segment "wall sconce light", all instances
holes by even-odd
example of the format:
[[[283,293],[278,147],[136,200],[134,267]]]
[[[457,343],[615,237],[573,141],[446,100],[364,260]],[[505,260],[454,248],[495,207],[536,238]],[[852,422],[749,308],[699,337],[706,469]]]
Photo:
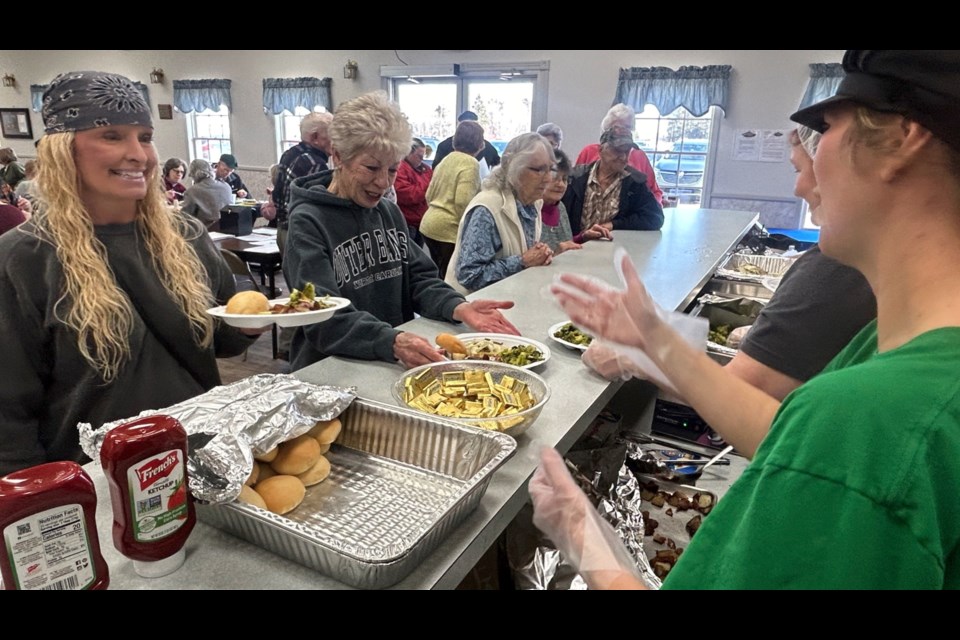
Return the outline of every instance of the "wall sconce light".
[[[151,84],[162,84],[164,80],[165,75],[162,69],[158,68],[154,68],[152,72],[149,75]]]
[[[16,79],[13,74],[7,73],[2,78],[2,82],[3,86],[8,87],[16,87]]]
[[[343,71],[343,75],[344,79],[348,79],[353,80],[357,78],[358,70],[358,66],[357,62],[352,60],[348,60],[344,67]]]

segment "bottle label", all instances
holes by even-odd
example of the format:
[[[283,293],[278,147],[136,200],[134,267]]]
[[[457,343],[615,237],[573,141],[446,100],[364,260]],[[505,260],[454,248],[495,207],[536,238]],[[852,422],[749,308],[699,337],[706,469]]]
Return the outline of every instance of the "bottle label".
[[[81,504],[66,504],[42,511],[12,523],[3,530],[5,551],[9,559],[17,590],[79,590],[89,587],[96,578],[90,542],[83,510]]]
[[[172,449],[156,456],[152,456],[128,468],[127,476],[133,521],[133,536],[136,541],[147,542],[158,540],[174,533],[185,523],[188,516],[187,492],[184,461],[180,449]]]

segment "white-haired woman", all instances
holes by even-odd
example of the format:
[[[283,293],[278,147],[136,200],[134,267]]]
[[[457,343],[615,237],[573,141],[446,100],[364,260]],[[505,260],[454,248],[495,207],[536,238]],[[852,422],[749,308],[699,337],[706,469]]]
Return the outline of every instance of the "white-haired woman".
[[[340,104],[330,127],[335,169],[294,180],[292,188],[288,237],[283,271],[288,285],[298,288],[311,281],[319,293],[349,298],[353,304],[324,323],[299,328],[292,339],[291,364],[296,370],[331,355],[392,362],[411,367],[443,359],[436,347],[423,337],[394,328],[418,315],[436,320],[463,322],[479,332],[519,333],[498,311],[514,303],[483,300],[469,302],[438,278],[436,266],[423,250],[408,238],[407,224],[399,207],[383,198],[394,182],[400,161],[411,151],[412,131],[398,105],[389,101],[383,92],[371,92]]]
[[[459,227],[456,247],[451,258],[446,280],[452,286],[465,293],[478,290],[530,267],[547,265],[552,261],[553,251],[540,238],[542,229],[541,210],[543,195],[556,170],[553,146],[538,133],[525,133],[511,140],[505,149],[500,164],[483,183],[483,188],[468,205]]]
[[[225,302],[236,290],[232,274],[198,223],[171,211],[165,204],[149,108],[139,90],[126,77],[84,70],[57,76],[45,93],[42,111],[46,135],[38,142],[40,211],[27,223],[0,237],[0,359],[9,373],[0,387],[0,474],[49,461],[84,461],[75,426],[82,421],[95,426],[180,402],[221,384],[215,356],[239,355],[252,342],[235,329],[214,322],[205,309]]]
[[[625,104],[619,103],[609,109],[601,124],[601,135],[609,131],[614,131],[619,135],[628,135],[632,138],[635,125],[635,110]],[[646,184],[659,205],[663,203],[663,193],[657,182],[654,168],[644,151],[638,148],[634,148],[630,152],[627,164],[633,167],[646,176]],[[593,143],[585,146],[577,157],[575,165],[584,165],[592,163],[600,159],[601,143]]]

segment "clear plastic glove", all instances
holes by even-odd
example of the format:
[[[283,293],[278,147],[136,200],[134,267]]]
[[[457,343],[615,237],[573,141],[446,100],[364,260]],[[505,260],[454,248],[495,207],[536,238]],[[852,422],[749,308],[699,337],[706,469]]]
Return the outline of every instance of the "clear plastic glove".
[[[621,380],[625,381],[635,377],[643,377],[642,373],[636,366],[631,359],[612,346],[599,339],[594,339],[581,358],[584,364],[607,380]]]
[[[645,588],[633,561],[611,524],[602,519],[590,501],[573,480],[561,455],[553,448],[545,448],[541,453],[541,463],[529,482],[529,490],[534,508],[533,522],[550,540],[593,589]]]
[[[732,330],[728,336],[726,346],[732,349],[739,349],[739,348],[750,329],[751,329],[752,325],[746,325]]]
[[[676,393],[676,389],[656,363],[665,359],[664,349],[669,342],[665,337],[671,334],[678,334],[692,346],[698,349],[704,348],[709,327],[707,319],[662,310],[651,297],[640,280],[635,267],[625,250],[618,248],[614,256],[614,264],[624,288],[618,289],[599,279],[566,273],[560,275],[550,289],[556,299],[574,324],[606,342],[606,346],[632,362],[633,375],[650,380],[662,388]]]

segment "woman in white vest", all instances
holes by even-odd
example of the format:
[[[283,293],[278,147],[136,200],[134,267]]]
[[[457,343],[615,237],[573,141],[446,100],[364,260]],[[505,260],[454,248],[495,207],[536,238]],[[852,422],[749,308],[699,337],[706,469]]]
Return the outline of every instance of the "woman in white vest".
[[[553,148],[544,137],[536,133],[525,133],[511,140],[504,151],[501,162],[483,183],[482,189],[468,205],[459,227],[457,241],[446,276],[446,282],[462,293],[468,293],[485,287],[526,268],[550,264],[553,254],[549,246],[540,241],[542,196],[556,169]]]

